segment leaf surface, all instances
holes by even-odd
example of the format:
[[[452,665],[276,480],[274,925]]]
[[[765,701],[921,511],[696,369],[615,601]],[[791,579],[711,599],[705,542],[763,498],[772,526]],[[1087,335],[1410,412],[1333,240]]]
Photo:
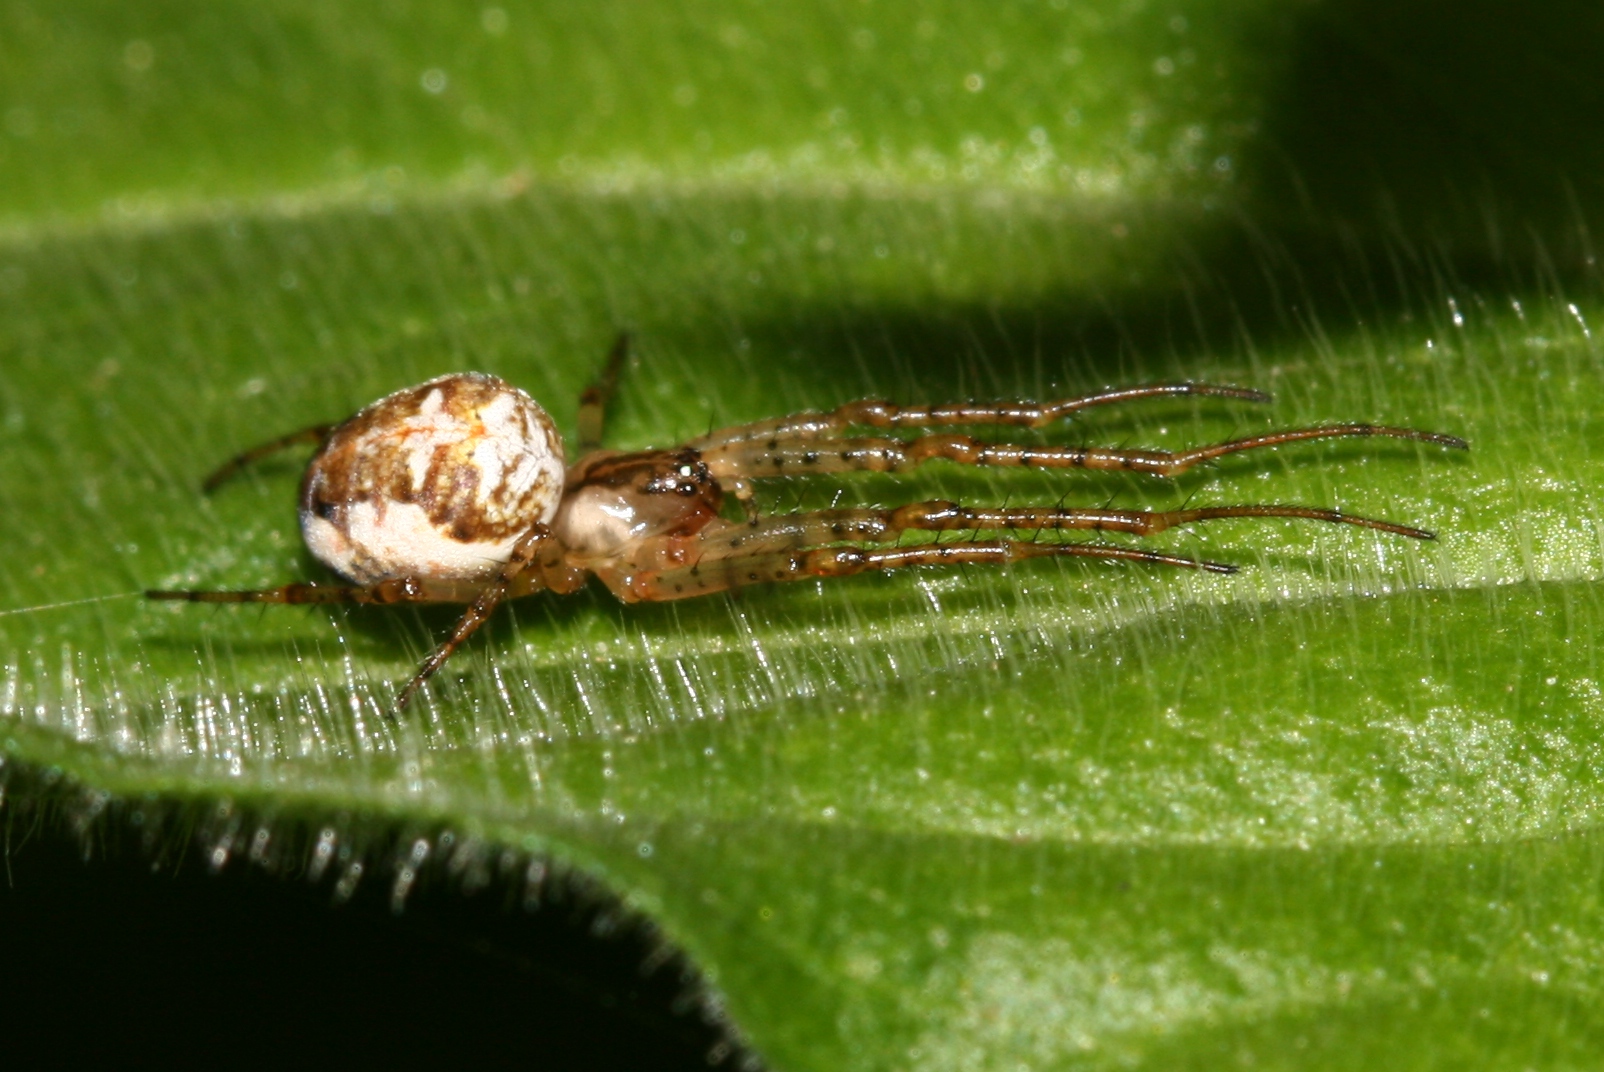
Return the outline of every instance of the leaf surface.
[[[1595,197],[1578,177],[1565,213],[1502,174],[1473,130],[1452,147],[1492,176],[1485,200],[1436,200],[1427,164],[1392,149],[1408,132],[1338,131],[1371,162],[1370,178],[1341,178],[1307,144],[1324,106],[1310,73],[1353,51],[1384,63],[1419,26],[1368,23],[1365,5],[1324,5],[1292,17],[1267,5],[1016,4],[905,9],[831,4],[437,8],[418,5],[84,3],[0,9],[0,502],[0,725],[7,767],[63,772],[96,791],[250,815],[265,830],[350,816],[432,830],[424,855],[466,844],[510,846],[595,876],[692,955],[758,1053],[782,1068],[1209,1067],[1248,1056],[1277,1067],[1576,1066],[1599,1045],[1601,748],[1599,496],[1602,296],[1582,226]],[[911,401],[1070,395],[1114,384],[1184,378],[1263,387],[1272,406],[1171,400],[1096,411],[1031,441],[1178,447],[1288,426],[1361,420],[1439,429],[1471,440],[1469,455],[1411,443],[1349,440],[1236,456],[1172,481],[931,467],[907,476],[766,483],[765,511],[950,498],[977,505],[1304,502],[1433,528],[1434,544],[1299,522],[1223,521],[1158,536],[1150,546],[1243,566],[1233,577],[1066,560],[748,589],[732,597],[623,607],[600,589],[510,606],[399,723],[381,712],[455,612],[148,605],[143,587],[256,587],[321,576],[297,540],[294,457],[273,461],[207,498],[197,480],[233,452],[445,371],[481,368],[526,387],[570,430],[578,395],[620,328],[637,337],[608,438],[620,448],[675,444],[715,426],[876,395]],[[1476,19],[1447,72],[1468,84],[1496,20]],[[1414,91],[1387,83],[1359,103],[1376,111]],[[1389,191],[1403,212],[1372,215],[1362,191]],[[249,831],[223,824],[216,848],[243,854]],[[1535,220],[1520,242],[1484,224]],[[1584,174],[1585,146],[1554,164]],[[1292,173],[1315,208],[1281,191]]]

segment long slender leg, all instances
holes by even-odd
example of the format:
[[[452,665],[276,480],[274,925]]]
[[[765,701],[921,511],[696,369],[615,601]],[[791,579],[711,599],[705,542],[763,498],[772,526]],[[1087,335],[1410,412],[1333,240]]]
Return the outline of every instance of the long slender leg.
[[[1236,573],[1238,567],[1136,548],[1078,543],[1040,543],[1003,539],[884,548],[837,547],[759,553],[709,561],[661,571],[597,570],[598,575],[625,602],[670,600],[699,596],[752,584],[847,576],[869,570],[891,570],[923,565],[1002,564],[1039,557],[1081,557],[1129,560],[1222,573]]]
[[[1002,425],[1041,427],[1083,409],[1154,397],[1179,396],[1210,396],[1257,402],[1270,402],[1269,394],[1248,388],[1197,383],[1143,385],[1046,403],[1026,401],[964,402],[907,407],[883,400],[866,400],[850,403],[828,412],[807,412],[721,429],[687,444],[703,452],[728,445],[758,441],[830,438],[854,426],[889,428],[965,425]]]
[[[450,637],[429,655],[396,699],[395,711],[403,709],[419,687],[486,621],[499,603],[510,594],[523,595],[540,588],[543,577],[529,574],[537,566],[543,574],[549,571],[553,588],[571,592],[583,582],[580,573],[564,566],[557,556],[544,554],[553,546],[549,529],[540,524],[516,545],[507,565],[492,582],[414,578],[393,579],[370,586],[318,585],[300,582],[271,589],[226,591],[208,590],[147,590],[144,595],[151,600],[225,603],[323,604],[470,603]]]
[[[1320,508],[1265,504],[1202,507],[1167,511],[1040,507],[1004,508],[966,508],[950,501],[934,500],[888,509],[845,509],[772,516],[751,524],[719,519],[693,536],[662,536],[641,541],[629,555],[597,567],[599,571],[622,575],[662,574],[693,565],[705,573],[727,560],[743,560],[762,555],[806,553],[846,542],[883,544],[895,542],[906,531],[1031,532],[1078,530],[1123,532],[1145,537],[1182,525],[1232,518],[1291,518],[1352,525],[1418,539],[1435,539],[1427,530]]]
[[[845,541],[881,543],[893,542],[905,531],[1032,532],[1071,530],[1116,531],[1146,537],[1182,525],[1228,518],[1294,518],[1352,525],[1418,539],[1433,539],[1435,534],[1419,528],[1320,508],[1289,505],[1257,504],[1200,507],[1166,511],[1044,507],[968,508],[946,500],[932,500],[889,509],[837,509],[766,517],[754,524],[718,519],[692,538],[666,537],[643,541],[640,549],[627,560],[633,565],[657,568],[673,564],[675,555],[694,554],[701,561],[758,553],[802,550]]]
[[[490,616],[499,604],[515,586],[521,592],[529,590],[531,585],[517,583],[526,578],[530,570],[541,567],[544,553],[552,548],[555,541],[545,524],[537,524],[514,548],[507,564],[494,580],[481,586],[476,597],[458,622],[450,636],[425,658],[414,675],[398,694],[394,710],[400,713],[419,689]]]
[[[477,597],[484,582],[446,581],[418,578],[399,578],[368,586],[319,585],[307,583],[294,583],[273,589],[224,591],[210,590],[147,590],[144,595],[151,600],[225,603],[329,604],[340,603],[368,604],[470,602]]]
[[[248,465],[287,448],[304,443],[322,445],[339,425],[337,422],[312,426],[262,444],[238,455],[226,462],[210,474],[202,483],[203,491],[210,493]]]
[[[1161,476],[1175,476],[1203,462],[1235,453],[1305,440],[1351,437],[1384,437],[1422,441],[1458,449],[1469,449],[1464,439],[1444,434],[1411,429],[1363,424],[1344,424],[1280,431],[1181,451],[1003,444],[989,443],[963,435],[936,435],[907,440],[865,437],[807,442],[740,442],[703,451],[703,458],[715,477],[766,477],[865,470],[891,472],[914,468],[938,457],[965,465],[1136,471]]]
[[[578,430],[578,448],[581,453],[597,449],[602,445],[607,405],[616,391],[618,379],[629,350],[629,335],[621,332],[614,343],[599,378],[587,387],[581,396],[577,420]]]

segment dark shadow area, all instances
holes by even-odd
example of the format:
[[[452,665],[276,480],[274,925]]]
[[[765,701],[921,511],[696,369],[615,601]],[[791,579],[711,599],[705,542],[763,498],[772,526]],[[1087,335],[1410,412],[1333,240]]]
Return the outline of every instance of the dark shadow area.
[[[1055,385],[1184,375],[1188,359],[1322,339],[1328,327],[1349,331],[1450,316],[1450,297],[1471,313],[1474,303],[1596,294],[1602,284],[1591,236],[1604,212],[1604,6],[1573,0],[1527,6],[1505,0],[1315,0],[1296,17],[1287,82],[1272,89],[1262,131],[1251,138],[1233,205],[1222,208],[1161,266],[1090,292],[1071,289],[1025,304],[829,306],[741,326],[759,352],[786,356],[787,364],[814,370],[813,378],[925,399],[1054,394]]]
[[[710,1054],[729,1050],[717,1027],[704,1022],[677,960],[664,961],[632,926],[615,923],[616,908],[591,898],[556,898],[529,912],[505,879],[469,896],[450,888],[415,890],[402,914],[391,914],[385,880],[368,882],[349,903],[334,905],[330,883],[272,876],[238,863],[211,875],[192,849],[157,869],[140,852],[97,854],[86,863],[77,840],[40,831],[8,858],[9,882],[0,883],[0,1023],[9,1053],[33,1053],[54,1067],[93,1062],[181,1067],[242,1063],[285,1067],[458,1065],[552,1069],[708,1069]],[[737,1053],[719,1064],[741,1067]]]
[[[1561,243],[1576,226],[1579,206],[1597,207],[1604,194],[1604,84],[1598,57],[1604,53],[1604,7],[1584,0],[1523,4],[1505,0],[1326,0],[1312,4],[1300,21],[1293,48],[1290,82],[1271,103],[1262,159],[1246,162],[1257,188],[1253,213],[1267,216],[1307,211],[1317,220],[1384,226],[1403,233],[1483,242],[1494,256],[1508,243],[1536,234]],[[1561,263],[1580,251],[1559,249],[1554,254]]]

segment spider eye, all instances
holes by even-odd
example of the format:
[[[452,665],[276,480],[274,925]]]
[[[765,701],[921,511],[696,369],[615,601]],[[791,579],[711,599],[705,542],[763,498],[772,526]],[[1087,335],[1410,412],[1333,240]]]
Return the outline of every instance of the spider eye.
[[[682,465],[679,469],[679,473],[682,477],[689,478],[694,477],[694,469],[689,465]]]

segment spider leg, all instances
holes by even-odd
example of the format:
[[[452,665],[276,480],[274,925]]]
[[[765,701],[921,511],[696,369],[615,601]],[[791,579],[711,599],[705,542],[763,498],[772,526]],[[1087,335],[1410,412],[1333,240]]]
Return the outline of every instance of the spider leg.
[[[952,563],[1000,563],[1052,555],[1124,559],[1234,573],[1235,567],[1133,548],[1085,544],[1024,542],[1009,538],[958,544],[932,544],[890,548],[838,546],[845,541],[889,544],[906,531],[1031,532],[1071,530],[1116,531],[1147,537],[1180,525],[1228,518],[1296,518],[1352,525],[1419,539],[1435,539],[1431,531],[1321,508],[1268,504],[1203,507],[1163,511],[1044,507],[967,508],[941,499],[888,509],[835,509],[768,517],[751,524],[717,520],[693,536],[667,536],[646,540],[626,558],[594,567],[599,576],[625,601],[678,599],[734,588],[745,584],[845,575],[871,569],[894,569],[912,565]]]
[[[1112,531],[1147,537],[1181,525],[1230,518],[1296,518],[1351,525],[1418,539],[1433,539],[1435,534],[1419,528],[1320,508],[1290,505],[1258,504],[1200,507],[1163,511],[1049,507],[969,508],[946,500],[931,500],[889,509],[834,509],[762,518],[756,524],[716,520],[691,539],[695,550],[687,549],[685,538],[666,537],[650,541],[628,560],[633,568],[664,568],[692,553],[699,563],[750,554],[799,551],[844,541],[889,543],[907,531],[1031,532],[1074,530]]]
[[[331,604],[338,603],[372,604],[456,602],[469,602],[475,598],[483,583],[410,577],[389,580],[370,586],[320,585],[309,583],[294,583],[271,589],[226,591],[210,590],[147,590],[144,594],[150,600],[229,603]]]
[[[388,580],[372,586],[319,585],[299,582],[271,589],[230,591],[196,590],[149,590],[144,594],[151,600],[220,603],[324,604],[469,603],[451,635],[424,660],[416,673],[398,695],[394,710],[400,712],[419,688],[484,623],[503,599],[545,588],[571,593],[583,584],[584,573],[565,565],[558,555],[549,553],[556,543],[545,525],[537,525],[515,546],[506,566],[488,583],[482,580],[446,580],[410,577]]]
[[[1002,564],[1039,557],[1082,557],[1131,560],[1222,573],[1236,573],[1238,567],[1136,548],[1096,544],[1027,542],[1011,539],[995,539],[956,543],[930,543],[913,546],[872,548],[839,546],[788,551],[767,551],[699,561],[693,565],[660,570],[631,571],[621,568],[600,568],[595,571],[624,602],[672,600],[700,596],[753,584],[848,576],[870,570],[893,570],[923,565]]]
[[[551,554],[556,542],[547,526],[538,522],[514,547],[507,563],[496,577],[487,584],[481,582],[476,595],[448,638],[433,650],[423,661],[414,675],[398,694],[394,710],[399,713],[423,685],[491,615],[500,602],[512,595],[526,594],[541,586],[547,570],[553,571],[553,580],[571,571],[564,570],[558,557]],[[574,590],[578,581],[571,586],[561,583],[549,585],[560,590]]]
[[[1230,454],[1306,440],[1351,437],[1384,437],[1422,441],[1458,449],[1469,449],[1465,441],[1454,436],[1411,429],[1363,424],[1343,424],[1279,431],[1180,451],[1054,446],[1036,446],[985,442],[966,435],[931,435],[908,440],[871,437],[832,439],[821,441],[742,441],[704,450],[702,456],[715,478],[743,477],[747,478],[866,470],[888,472],[909,470],[937,457],[965,465],[1134,471],[1172,477],[1205,462]]]
[[[621,332],[616,339],[598,379],[589,385],[581,395],[577,420],[578,432],[578,450],[583,453],[598,449],[602,445],[607,407],[616,390],[618,379],[629,350],[629,335]]]
[[[248,465],[287,448],[304,443],[309,443],[321,446],[339,425],[337,422],[312,426],[259,445],[236,456],[223,464],[206,477],[202,484],[203,491],[209,494]]]
[[[882,400],[866,400],[850,403],[828,412],[806,412],[718,430],[687,444],[704,452],[731,445],[759,441],[807,440],[833,437],[854,426],[886,428],[967,425],[1002,425],[1041,427],[1088,408],[1154,397],[1181,396],[1210,396],[1257,402],[1270,402],[1270,395],[1256,390],[1232,386],[1193,383],[1143,385],[1046,403],[1023,401],[945,403],[937,405],[905,406]]]
[[[307,583],[294,583],[271,589],[230,591],[190,590],[146,590],[146,597],[153,600],[228,603],[330,604],[337,603],[371,604],[471,602],[482,596],[483,582],[447,581],[422,578],[397,578],[369,586],[319,585]],[[398,712],[421,681],[419,676],[407,687],[395,708]],[[444,659],[431,656],[424,665],[431,674]]]

